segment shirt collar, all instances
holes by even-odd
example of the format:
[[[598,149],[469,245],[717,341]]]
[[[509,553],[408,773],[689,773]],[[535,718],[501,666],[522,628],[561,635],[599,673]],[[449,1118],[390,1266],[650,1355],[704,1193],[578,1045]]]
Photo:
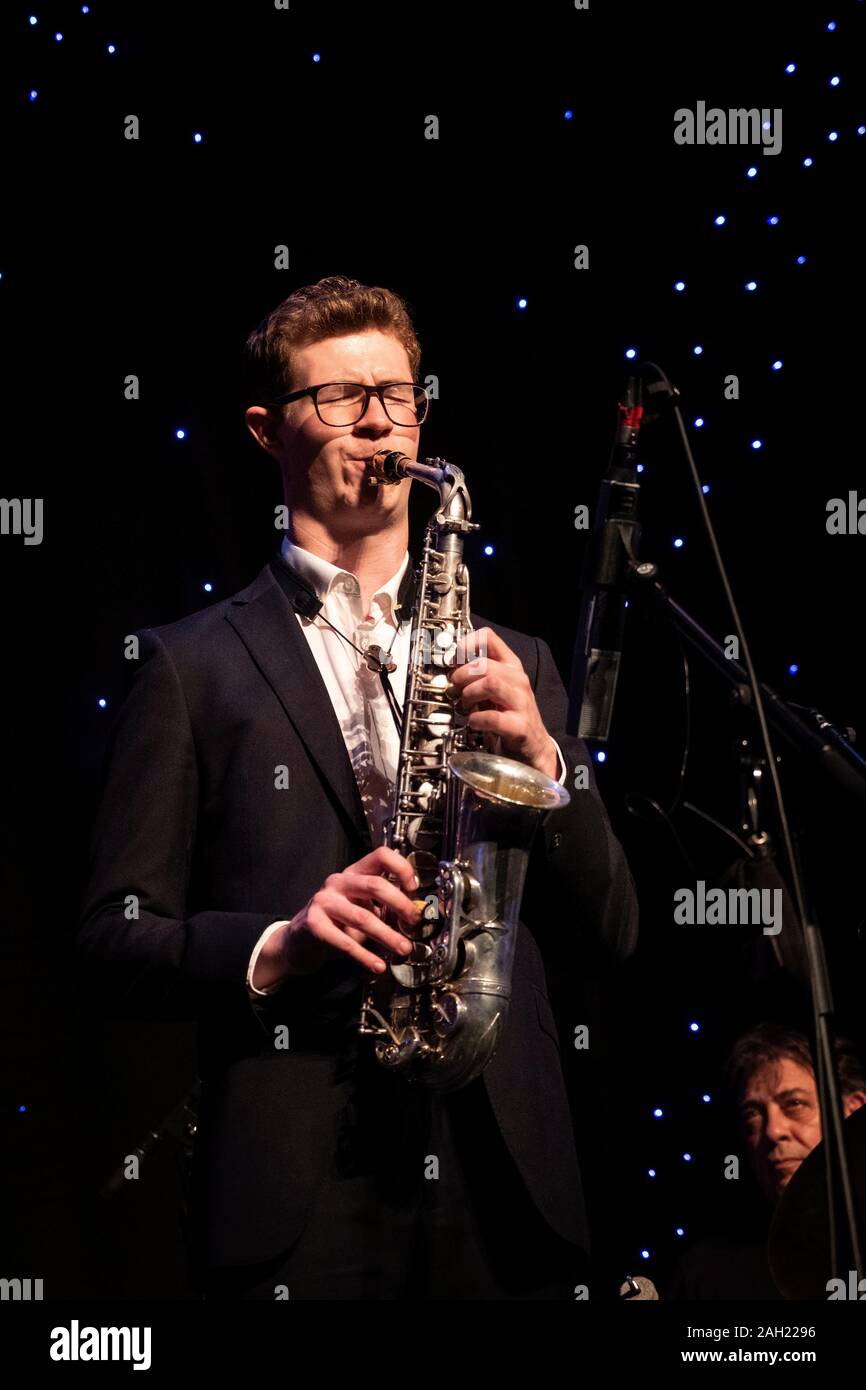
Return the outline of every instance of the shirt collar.
[[[349,571],[335,565],[295,544],[286,533],[281,543],[280,554],[282,560],[293,569],[313,588],[320,600],[324,601],[335,588],[339,591],[343,581],[347,579],[353,581],[351,588],[346,591],[350,597],[359,596],[356,577]],[[407,549],[400,565],[391,578],[371,596],[371,602],[377,600],[385,616],[390,618],[398,599],[398,594],[410,557]]]

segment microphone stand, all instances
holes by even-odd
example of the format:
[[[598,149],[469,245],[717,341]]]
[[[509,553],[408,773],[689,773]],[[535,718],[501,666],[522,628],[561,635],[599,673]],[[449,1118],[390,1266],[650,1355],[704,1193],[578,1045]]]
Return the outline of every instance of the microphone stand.
[[[656,363],[642,364],[657,375],[648,390],[672,405],[713,553],[745,660],[745,667],[725,655],[724,648],[672,597],[658,576],[658,565],[628,556],[628,575],[666,610],[676,629],[735,687],[735,698],[745,707],[753,708],[761,730],[767,769],[772,784],[791,890],[805,949],[813,1005],[816,1053],[816,1085],[819,1098],[827,1180],[831,1275],[839,1278],[841,1253],[838,1221],[840,1198],[849,1251],[859,1281],[864,1272],[860,1232],[844,1135],[839,1079],[833,1049],[836,1032],[833,1001],[822,934],[807,910],[803,881],[794,848],[768,728],[768,719],[784,738],[863,807],[866,803],[866,761],[855,751],[846,735],[815,711],[806,711],[818,728],[810,728],[776,692],[757,679],[749,649],[712,526],[678,402],[679,393]]]

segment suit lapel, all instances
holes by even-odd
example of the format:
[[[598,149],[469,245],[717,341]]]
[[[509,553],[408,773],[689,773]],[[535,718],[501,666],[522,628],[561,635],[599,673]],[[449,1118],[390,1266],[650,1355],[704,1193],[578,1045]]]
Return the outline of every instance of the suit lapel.
[[[331,699],[294,610],[274,578],[269,566],[265,566],[255,581],[232,600],[226,616],[280,702],[322,778],[329,795],[350,833],[359,840],[365,853],[373,848],[358,786]]]

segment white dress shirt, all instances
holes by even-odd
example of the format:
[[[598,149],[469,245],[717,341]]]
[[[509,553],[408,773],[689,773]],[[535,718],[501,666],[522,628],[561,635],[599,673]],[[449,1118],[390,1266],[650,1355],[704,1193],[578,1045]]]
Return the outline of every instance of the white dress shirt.
[[[394,575],[371,596],[368,614],[363,614],[360,586],[355,575],[295,545],[286,534],[281,547],[281,556],[316,592],[324,606],[313,619],[294,614],[303,631],[326,686],[342,732],[360,792],[374,848],[384,843],[385,823],[391,811],[401,740],[378,674],[371,672],[360,654],[322,620],[322,615],[361,649],[377,644],[396,661],[397,669],[388,677],[401,707],[406,684],[411,623],[408,616],[399,624],[394,614],[399,588],[410,560],[408,550]],[[280,984],[263,991],[252,983],[258,956],[268,937],[290,918],[271,923],[254,946],[247,972],[247,985],[252,997],[276,992]],[[560,766],[559,783],[565,782],[566,768],[561,750],[555,742]]]

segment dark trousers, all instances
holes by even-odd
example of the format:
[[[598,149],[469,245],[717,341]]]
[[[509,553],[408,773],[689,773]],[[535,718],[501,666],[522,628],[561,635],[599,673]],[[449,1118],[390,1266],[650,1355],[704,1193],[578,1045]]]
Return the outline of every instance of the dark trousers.
[[[313,1201],[304,1230],[289,1250],[262,1264],[209,1271],[200,1278],[205,1299],[308,1300],[575,1299],[575,1286],[587,1282],[587,1252],[558,1236],[539,1214],[503,1142],[481,1079],[444,1098],[424,1088],[367,1068],[342,1118],[336,1153]]]

